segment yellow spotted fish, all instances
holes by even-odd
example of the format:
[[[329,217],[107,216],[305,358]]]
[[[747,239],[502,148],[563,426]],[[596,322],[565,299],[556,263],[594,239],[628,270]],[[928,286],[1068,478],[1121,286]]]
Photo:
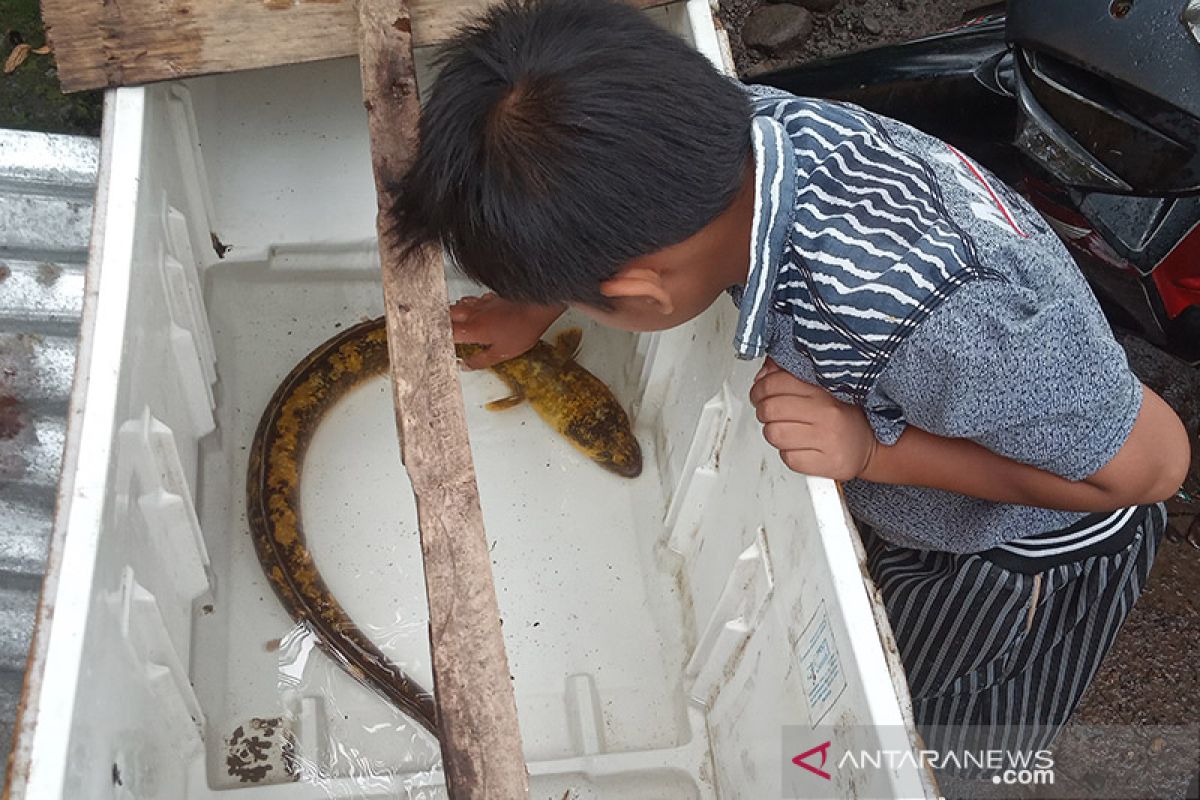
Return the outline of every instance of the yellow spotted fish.
[[[641,451],[624,410],[606,385],[574,360],[581,338],[581,329],[571,328],[558,334],[553,345],[540,341],[523,355],[490,367],[507,385],[512,393],[509,397],[488,403],[486,407],[492,410],[501,410],[527,401],[540,417],[580,451],[601,466],[623,477],[637,477],[642,469]],[[457,345],[459,357],[467,357],[481,350],[478,345]]]
[[[300,481],[305,452],[322,418],[336,403],[364,381],[388,371],[387,339],[384,318],[358,324],[323,343],[298,363],[279,386],[263,414],[251,447],[247,480],[247,510],[249,526],[261,567],[291,618],[314,633],[322,649],[350,675],[378,693],[435,735],[439,735],[432,695],[391,662],[359,628],[330,593],[307,547],[300,518]],[[641,453],[625,412],[606,385],[573,360],[582,334],[577,328],[559,333],[553,345],[540,341],[529,352],[490,368],[509,386],[511,396],[488,404],[495,411],[526,401],[552,427],[596,463],[621,476],[634,477],[641,473]],[[465,357],[481,350],[478,345],[457,345],[458,356]]]

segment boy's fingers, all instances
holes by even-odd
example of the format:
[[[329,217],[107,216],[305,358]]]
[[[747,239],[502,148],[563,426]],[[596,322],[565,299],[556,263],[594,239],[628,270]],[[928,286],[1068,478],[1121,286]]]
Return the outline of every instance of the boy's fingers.
[[[806,474],[815,474],[815,458],[820,456],[820,450],[810,448],[808,449],[780,450],[780,457],[784,464],[793,471]]]
[[[464,323],[452,325],[452,338],[454,343],[459,344],[477,344],[486,345],[490,343],[481,341],[481,336],[474,326]]]
[[[769,374],[780,370],[781,368],[768,356],[754,378],[756,382],[765,376]]]
[[[764,424],[763,435],[768,443],[780,450],[792,450],[804,447],[811,439],[813,430],[812,425],[806,422],[790,421],[773,421]]]
[[[750,392],[750,401],[756,405],[768,397],[786,395],[805,397],[813,397],[816,388],[796,378],[789,373],[780,369],[777,369],[756,380]]]
[[[470,369],[484,369],[514,357],[496,350],[494,346],[463,360]]]
[[[776,422],[808,423],[808,406],[804,398],[783,395],[766,398],[756,404],[756,416],[759,421],[764,424]]]
[[[488,359],[486,350],[461,360],[464,366],[469,370],[473,370],[484,369],[492,365]]]
[[[472,370],[485,368],[499,361],[495,354],[490,346],[485,346],[485,349],[467,356],[458,357],[459,363],[468,370]]]
[[[461,321],[469,318],[478,311],[478,305],[487,297],[465,296],[451,304],[450,309],[450,316],[453,321]]]

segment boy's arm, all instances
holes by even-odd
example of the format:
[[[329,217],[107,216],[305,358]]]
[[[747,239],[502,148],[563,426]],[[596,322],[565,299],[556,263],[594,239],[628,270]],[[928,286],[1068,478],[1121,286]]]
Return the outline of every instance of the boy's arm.
[[[1167,499],[1184,480],[1189,462],[1189,447],[1184,427],[1172,410],[1153,392],[1143,386],[1143,401],[1132,430],[1115,457],[1092,475],[1076,482],[1002,456],[970,440],[935,435],[910,425],[893,446],[879,445],[862,409],[839,401],[822,388],[803,382],[769,362],[756,379],[751,395],[768,442],[780,450],[781,459],[794,471],[845,480],[857,477],[876,482],[920,486],[951,491],[987,500],[1072,511],[1100,512]]]
[[[451,306],[450,315],[455,343],[484,345],[487,349],[463,361],[470,369],[480,369],[520,355],[533,347],[541,336],[566,310],[566,305],[547,306],[517,303],[499,298],[493,292],[480,297],[465,297]]]
[[[969,440],[941,437],[910,426],[892,446],[878,446],[859,477],[875,482],[906,484],[948,490],[989,500],[1071,511],[1101,512],[1164,500],[1172,496],[1185,479],[1191,456],[1186,432],[1178,417],[1157,394],[1143,386],[1143,403],[1130,434],[1113,459],[1089,477],[1075,482],[999,455]]]

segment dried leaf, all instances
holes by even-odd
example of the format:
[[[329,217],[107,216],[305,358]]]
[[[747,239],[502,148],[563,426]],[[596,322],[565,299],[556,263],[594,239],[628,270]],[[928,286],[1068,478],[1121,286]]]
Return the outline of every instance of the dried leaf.
[[[38,55],[45,55],[51,53],[51,48],[48,44],[41,47],[37,48],[31,50],[32,53]]]
[[[32,48],[26,43],[22,43],[15,46],[9,55],[4,65],[4,73],[9,74],[16,70],[27,58]]]

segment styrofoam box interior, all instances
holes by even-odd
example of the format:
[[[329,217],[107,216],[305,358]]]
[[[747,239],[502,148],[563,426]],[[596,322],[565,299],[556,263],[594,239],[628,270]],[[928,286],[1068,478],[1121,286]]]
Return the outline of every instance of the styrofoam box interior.
[[[341,60],[120,90],[109,95],[99,217],[77,407],[82,409],[66,457],[71,480],[62,513],[67,529],[28,779],[28,798],[443,797],[436,742],[376,695],[348,678],[287,618],[255,559],[244,508],[248,449],[261,413],[278,382],[309,350],[345,326],[381,314],[372,178],[356,61]],[[601,329],[569,314],[560,325],[584,325],[581,359],[633,412],[647,467],[635,481],[609,475],[581,457],[525,407],[497,413],[482,407],[506,391],[489,372],[463,373],[462,386],[533,798],[692,798],[801,796],[804,770],[789,771],[780,746],[782,726],[836,725],[869,744],[870,724],[903,726],[906,703],[888,632],[861,576],[861,552],[833,483],[790,474],[763,440],[746,396],[756,365],[734,362],[730,347],[735,308],[723,302],[684,327],[648,337]],[[336,597],[387,653],[427,687],[431,680],[419,544],[410,485],[400,464],[387,382],[381,377],[362,386],[327,416],[306,458],[301,507],[309,543]],[[693,0],[650,12],[723,66],[722,48],[705,1]],[[915,772],[841,772],[823,790],[845,795],[925,796]],[[451,295],[479,291],[450,273]],[[301,775],[289,775],[282,754],[288,747]]]

